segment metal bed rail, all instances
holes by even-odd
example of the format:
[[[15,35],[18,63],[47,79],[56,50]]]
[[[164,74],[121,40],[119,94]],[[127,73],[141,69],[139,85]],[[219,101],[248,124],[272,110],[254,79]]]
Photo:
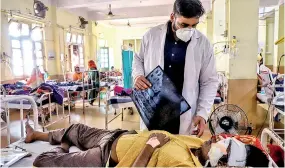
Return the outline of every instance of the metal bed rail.
[[[269,167],[278,167],[277,165],[270,156],[266,149],[267,149],[267,145],[269,141],[269,137],[270,138],[279,146],[285,151],[285,144],[283,139],[274,131],[270,129],[266,128],[262,131],[261,138],[262,147],[266,150],[265,151],[268,156],[270,163],[269,162]]]
[[[82,99],[82,103],[83,115],[85,112],[85,96],[87,96],[87,101],[96,100],[98,95],[94,96],[94,98],[90,99],[89,98],[90,92],[94,90],[96,90],[100,96],[100,93],[100,74],[98,70],[87,70],[82,72],[82,84],[80,85],[82,88],[82,90],[80,91],[72,90],[66,90],[68,97],[69,101],[69,105],[70,107],[70,103],[75,102]],[[89,74],[89,72],[98,72],[99,76],[99,87],[94,87],[94,83],[96,82],[97,77],[95,74],[95,82],[92,77],[90,79]],[[83,93],[83,97],[76,100],[71,100],[72,96],[72,93]],[[85,89],[86,84],[87,82],[87,84],[91,83],[91,87],[90,89],[88,84],[87,86],[89,88]],[[99,98],[99,105],[98,105],[100,108],[100,97]],[[85,77],[87,73],[87,78],[85,78]],[[81,95],[78,96],[81,97]]]
[[[108,86],[107,88],[106,97],[105,102],[106,100],[105,113],[105,129],[108,129],[108,124],[115,120],[117,118],[121,115],[121,121],[123,121],[124,117],[124,112],[123,108],[122,111],[117,114],[115,112],[115,117],[113,117],[109,122],[109,118],[108,114],[109,116],[110,106],[109,102],[111,95],[111,94],[114,90],[115,89],[110,87],[112,86]],[[135,105],[131,106],[130,107],[129,103],[119,103],[121,104],[121,108],[134,107],[135,107]]]
[[[45,109],[43,108],[47,108],[49,109],[50,121],[49,123],[46,122],[45,117],[43,113],[42,112],[41,117],[43,124],[43,131],[45,131],[45,127],[46,128],[60,121],[66,119],[64,118],[69,118],[69,124],[70,122],[70,108],[69,95],[67,100],[68,102],[68,115],[65,115],[64,103],[62,106],[63,106],[63,116],[60,118],[54,121],[52,121],[52,117],[51,106],[52,104],[55,105],[57,118],[59,117],[58,108],[58,104],[56,103],[51,103],[51,94],[53,94],[53,92],[49,92],[47,93],[42,94],[39,100],[40,102],[40,108]],[[43,100],[46,96],[47,98],[48,96],[49,102],[47,106],[45,105],[43,106],[42,104]]]
[[[31,96],[23,95],[18,95],[20,96],[5,97],[1,97],[1,103],[2,101],[5,105],[5,109],[7,124],[7,141],[9,145],[10,143],[10,111],[8,107],[8,103],[11,101],[20,100],[20,104],[21,108],[20,110],[21,128],[21,136],[23,139],[24,135],[24,125],[23,121],[24,117],[23,110],[23,100],[28,100],[31,104],[33,110],[34,118],[34,129],[36,130],[38,127],[38,120],[37,115],[38,117],[38,112],[37,105],[33,98]]]

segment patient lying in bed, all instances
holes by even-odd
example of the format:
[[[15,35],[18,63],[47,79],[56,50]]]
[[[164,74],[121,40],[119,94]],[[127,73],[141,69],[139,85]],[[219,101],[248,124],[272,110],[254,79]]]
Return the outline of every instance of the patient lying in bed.
[[[54,148],[53,150],[43,153],[36,158],[33,164],[37,167],[102,167],[106,166],[113,167],[147,167],[201,167],[202,165],[215,166],[268,167],[268,160],[265,154],[259,149],[253,146],[244,144],[233,138],[223,139],[217,142],[208,141],[204,142],[200,139],[192,136],[174,135],[161,131],[150,131],[138,133],[134,131],[115,130],[111,131],[102,129],[92,128],[82,124],[75,124],[66,129],[58,130],[46,133],[34,131],[30,125],[26,124],[26,129],[27,135],[25,141],[27,143],[31,143],[38,140],[42,141],[46,141],[53,145],[61,144],[61,147]],[[84,151],[78,152],[69,153],[70,146],[76,146]]]

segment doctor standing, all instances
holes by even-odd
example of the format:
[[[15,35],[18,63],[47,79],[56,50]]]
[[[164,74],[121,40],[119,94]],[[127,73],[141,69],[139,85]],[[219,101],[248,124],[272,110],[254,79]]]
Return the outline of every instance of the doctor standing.
[[[205,12],[200,0],[176,0],[174,4],[173,11],[168,22],[166,24],[157,26],[149,30],[143,37],[140,52],[134,56],[133,65],[133,75],[135,88],[141,90],[149,88],[150,84],[144,76],[148,74],[159,65],[161,66],[177,88],[178,92],[180,92],[190,105],[192,109],[180,116],[180,121],[176,124],[172,125],[171,131],[165,130],[175,134],[183,134],[188,135],[192,134],[193,128],[196,127],[198,132],[198,137],[202,136],[215,98],[218,86],[218,81],[214,58],[213,49],[209,41],[202,33],[195,29],[195,28],[199,22],[199,19]],[[141,119],[141,129],[146,128]]]

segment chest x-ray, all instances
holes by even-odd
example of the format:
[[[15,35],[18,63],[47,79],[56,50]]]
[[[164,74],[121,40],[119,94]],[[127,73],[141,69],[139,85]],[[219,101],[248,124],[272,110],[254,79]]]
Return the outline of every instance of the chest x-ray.
[[[137,108],[142,119],[149,130],[163,130],[164,126],[172,120],[180,117],[180,115],[189,110],[191,106],[187,102],[183,97],[183,96],[178,93],[173,83],[163,71],[159,65],[146,77],[152,85],[149,89],[143,90],[133,90],[132,98]]]

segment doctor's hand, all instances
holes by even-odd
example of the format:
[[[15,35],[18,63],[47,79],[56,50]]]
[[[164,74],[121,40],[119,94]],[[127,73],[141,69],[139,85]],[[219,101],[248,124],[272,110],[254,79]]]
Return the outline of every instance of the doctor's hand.
[[[203,134],[206,126],[206,122],[204,118],[199,116],[195,116],[193,119],[194,128],[195,127],[199,128],[197,129],[198,133],[197,131],[197,137],[198,137],[200,138]]]
[[[151,83],[143,76],[139,76],[138,77],[137,76],[135,80],[135,84],[134,84],[136,89],[140,90],[144,90],[149,88],[150,86],[151,88]]]

